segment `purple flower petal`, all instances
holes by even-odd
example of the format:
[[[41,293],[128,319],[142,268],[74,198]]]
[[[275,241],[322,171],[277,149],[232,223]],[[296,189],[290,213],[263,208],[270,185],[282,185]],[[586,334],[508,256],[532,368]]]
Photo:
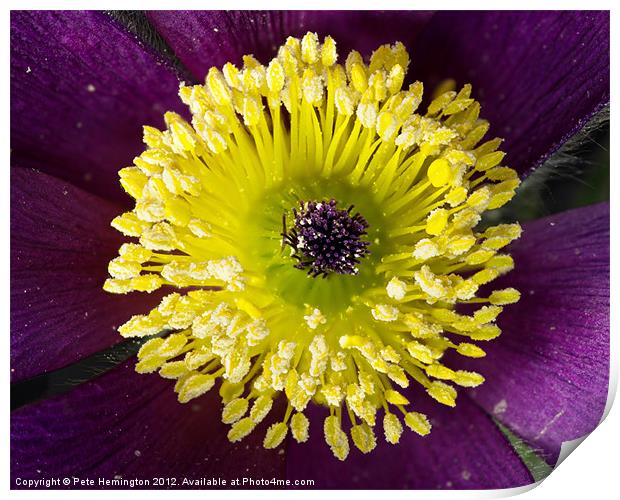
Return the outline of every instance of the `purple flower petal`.
[[[116,255],[124,237],[110,226],[110,221],[122,211],[119,207],[45,174],[14,167],[11,177],[11,373],[15,381],[61,367],[82,357],[107,347],[121,340],[115,329],[132,315],[148,311],[156,302],[161,294],[151,295],[136,293],[125,296],[116,296],[103,291],[102,286],[107,276],[107,262]]]
[[[287,452],[287,478],[292,479],[314,479],[314,488],[369,489],[482,489],[514,487],[532,483],[531,476],[506,439],[488,415],[467,398],[461,396],[455,408],[448,408],[432,400],[423,392],[417,397],[412,399],[414,410],[427,413],[433,426],[430,435],[422,437],[405,428],[399,444],[391,445],[385,442],[380,418],[376,427],[377,447],[367,455],[362,454],[350,440],[351,450],[347,459],[342,463],[333,456],[323,437],[323,420],[328,414],[326,409],[313,406],[308,411],[311,423],[309,442],[299,445],[290,440]]]
[[[500,338],[484,346],[488,356],[470,363],[470,368],[483,374],[488,381],[471,393],[475,400],[530,443],[543,451],[545,457],[552,465],[556,462],[562,442],[580,437],[593,430],[601,418],[607,400],[609,368],[609,205],[605,203],[574,210],[526,224],[522,238],[510,247],[515,260],[515,270],[505,278],[504,285],[513,286],[522,292],[519,303],[506,307],[498,322],[504,331]]]
[[[49,11],[13,11],[11,15],[11,145],[13,162],[21,166],[38,168],[100,195],[127,203],[128,199],[118,184],[117,171],[128,164],[143,148],[141,141],[143,123],[163,127],[163,112],[184,109],[177,96],[178,82],[172,71],[164,66],[131,35],[125,32],[107,16],[99,12]]]
[[[266,423],[261,424],[252,434],[237,444],[229,443],[226,436],[229,427],[221,422],[221,406],[216,388],[187,404],[179,403],[172,389],[173,381],[163,379],[156,375],[138,375],[133,371],[134,359],[96,379],[82,385],[65,395],[19,409],[11,414],[11,476],[27,479],[61,477],[99,478],[112,479],[117,476],[129,479],[149,479],[153,488],[153,477],[177,478],[176,486],[181,486],[182,479],[221,478],[230,481],[236,478],[282,478],[284,474],[284,455],[275,450],[264,450],[262,444]],[[283,408],[274,408],[272,412],[283,413]],[[199,484],[195,488],[209,488]]]
[[[495,11],[491,12],[442,12],[435,15],[413,46],[413,76],[429,84],[453,77],[459,84],[472,83],[475,97],[482,103],[482,115],[491,122],[491,134],[506,138],[503,148],[508,154],[507,161],[519,172],[526,173],[535,168],[585,124],[590,117],[609,101],[609,12],[507,12]]]
[[[418,11],[410,12],[311,11],[149,11],[147,15],[183,63],[201,81],[211,66],[219,67],[229,61],[239,65],[242,55],[252,54],[263,62],[268,61],[288,36],[302,36],[309,31],[316,31],[320,36],[333,35],[338,45],[338,51],[343,60],[349,50],[356,49],[367,55],[381,44],[397,41],[410,42],[431,17],[431,13]]]

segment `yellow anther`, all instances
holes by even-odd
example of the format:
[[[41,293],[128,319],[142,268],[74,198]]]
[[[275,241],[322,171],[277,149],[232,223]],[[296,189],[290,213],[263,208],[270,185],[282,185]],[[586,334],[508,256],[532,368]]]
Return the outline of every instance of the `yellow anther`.
[[[324,433],[326,442],[330,445],[332,451],[339,460],[345,460],[349,452],[349,446],[346,434],[342,431],[338,417],[334,416],[330,416],[325,419],[324,426]]]
[[[399,64],[402,68],[406,70],[409,64],[409,55],[407,50],[405,46],[402,42],[398,41],[392,45],[391,50],[392,57],[390,62],[394,64]]]
[[[133,290],[129,280],[125,280],[115,279],[108,278],[104,283],[103,288],[106,292],[117,294],[124,294],[128,293]]]
[[[426,232],[431,235],[438,235],[442,233],[446,226],[448,221],[449,213],[446,209],[439,208],[432,211],[427,218],[426,225]]]
[[[468,108],[474,101],[473,99],[459,99],[457,98],[445,107],[443,111],[443,115],[452,115],[462,111]]]
[[[446,295],[447,291],[446,288],[440,279],[435,276],[428,266],[422,266],[422,268],[414,273],[414,279],[421,289],[431,297],[436,298],[440,298]]]
[[[111,226],[113,227],[125,235],[130,236],[138,237],[152,225],[147,222],[140,220],[134,212],[127,212],[111,220]]]
[[[351,82],[356,91],[363,94],[368,87],[368,77],[365,68],[363,64],[357,63],[352,66],[351,71]]]
[[[288,427],[286,423],[282,422],[279,422],[269,427],[269,428],[264,439],[263,446],[267,449],[272,449],[278,447],[284,440],[286,436],[288,431]]]
[[[438,113],[448,105],[456,96],[456,92],[452,91],[449,91],[442,94],[436,98],[432,101],[428,108],[428,115],[434,115]]]
[[[515,193],[515,189],[502,186],[502,183],[492,187],[492,195],[491,199],[487,208],[490,210],[496,209],[504,205],[514,197]],[[508,180],[503,182],[509,182]]]
[[[369,84],[372,88],[374,96],[377,101],[383,101],[386,99],[388,90],[387,87],[387,83],[385,74],[382,70],[371,75],[369,79]]]
[[[464,229],[472,228],[477,225],[481,218],[479,213],[473,209],[468,207],[461,210],[452,217],[452,223],[455,229],[463,230]]]
[[[413,431],[422,436],[428,435],[431,430],[431,425],[426,415],[416,412],[410,412],[405,415],[405,422],[408,427]]]
[[[324,40],[321,50],[321,61],[324,67],[331,67],[336,63],[337,59],[336,43],[332,37],[326,36]]]
[[[455,80],[449,78],[441,81],[433,90],[431,95],[432,99],[436,98],[447,92],[455,91],[457,85]]]
[[[120,181],[121,185],[129,195],[136,199],[140,198],[145,185],[146,185],[148,178],[138,167],[127,167],[119,170]]]
[[[517,223],[513,224],[502,224],[488,228],[483,234],[487,239],[496,238],[505,238],[511,241],[520,237],[522,233],[522,227]]]
[[[272,398],[266,395],[258,397],[251,409],[250,413],[250,417],[252,421],[256,424],[260,423],[267,415],[270,411],[272,407],[273,403]]]
[[[452,176],[452,172],[449,163],[444,159],[438,159],[433,161],[429,167],[427,175],[431,183],[434,187],[441,187],[447,185],[450,181]]]
[[[144,263],[150,259],[153,252],[139,245],[131,243],[124,243],[119,250],[119,254],[126,260],[140,263]]]
[[[193,374],[183,381],[178,392],[178,399],[180,403],[185,403],[208,392],[214,385],[215,381],[212,376],[203,374]]]
[[[440,250],[437,244],[430,239],[424,238],[416,243],[414,251],[412,254],[413,257],[422,261],[424,261],[436,256],[440,255]]]
[[[507,289],[493,291],[489,299],[490,303],[494,305],[505,305],[515,303],[520,299],[520,292],[513,288],[505,288]]]
[[[371,311],[373,318],[378,321],[387,322],[397,321],[399,314],[398,308],[394,306],[387,304],[377,304]]]
[[[301,45],[301,58],[304,63],[311,65],[317,63],[319,60],[320,55],[319,46],[319,42],[318,37],[316,33],[308,33],[302,38]]]
[[[163,282],[162,278],[159,275],[150,273],[131,278],[130,283],[132,288],[137,291],[142,291],[150,293],[156,290],[162,286]]]
[[[391,95],[392,94],[396,94],[401,88],[404,81],[405,76],[405,72],[401,65],[397,64],[391,68],[387,81],[387,87]]]
[[[242,90],[242,84],[240,76],[240,72],[238,68],[234,64],[230,63],[226,63],[223,67],[222,71],[226,82],[230,87],[238,90]],[[226,92],[226,90],[223,91]]]
[[[398,301],[403,300],[405,296],[407,291],[407,287],[405,282],[395,277],[388,282],[386,288],[386,292],[389,297],[393,299]]]
[[[191,218],[191,205],[181,197],[171,197],[166,200],[165,207],[165,216],[170,222],[181,227],[187,226]]]
[[[451,207],[455,207],[461,204],[467,197],[467,191],[464,187],[460,186],[450,190],[450,192],[446,196],[446,200]]]
[[[458,235],[451,238],[448,242],[447,247],[452,255],[460,255],[468,251],[476,242],[476,238],[472,235]]]
[[[208,130],[204,131],[203,137],[205,140],[210,151],[215,154],[220,154],[228,148],[228,145],[224,137],[218,132],[209,128]]]
[[[356,115],[361,124],[366,128],[374,129],[377,119],[377,106],[375,102],[371,100],[366,100],[362,99],[357,108]]]
[[[259,100],[253,97],[247,97],[243,98],[243,106],[242,113],[244,120],[245,125],[252,127],[257,125],[260,119],[262,112],[262,105]]]
[[[359,384],[362,389],[364,393],[369,395],[374,394],[375,390],[375,386],[372,374],[362,371],[358,373]]]
[[[142,267],[140,263],[136,262],[128,261],[120,257],[117,257],[111,261],[108,265],[108,273],[115,278],[127,280],[137,276],[140,274]]]
[[[143,128],[143,141],[148,147],[153,148],[158,148],[162,147],[163,143],[163,133],[159,130],[153,127],[145,125]]]
[[[389,44],[384,44],[376,49],[371,55],[370,67],[370,71],[374,73],[374,72],[382,69],[386,67],[389,63],[392,57],[391,50]]]
[[[484,350],[473,344],[467,343],[462,343],[457,346],[457,352],[462,355],[469,357],[475,358],[484,357],[486,354]]]
[[[211,229],[212,229],[211,225],[207,222],[201,219],[194,218],[188,222],[187,227],[192,233],[195,236],[202,239],[207,238],[212,236]]]
[[[495,151],[478,157],[475,165],[475,169],[479,171],[486,171],[500,164],[505,156],[505,153],[500,151]]]
[[[497,325],[493,324],[488,324],[474,330],[469,335],[472,340],[480,340],[485,341],[492,340],[496,338],[501,334],[501,330]]]
[[[512,257],[508,255],[497,255],[485,262],[485,267],[490,268],[496,270],[500,273],[505,273],[512,270],[514,267],[514,261]]]
[[[320,105],[323,97],[323,91],[324,89],[321,77],[317,75],[312,69],[305,69],[302,79],[302,86],[304,98],[307,102],[315,106]]]
[[[383,422],[383,426],[385,438],[388,443],[393,444],[397,444],[399,441],[403,431],[402,425],[400,421],[397,416],[391,413],[386,411]]]
[[[229,441],[233,442],[237,442],[241,440],[248,435],[253,431],[256,425],[254,421],[250,417],[246,417],[234,423],[227,435]]]
[[[302,413],[295,413],[291,419],[291,430],[293,437],[297,442],[301,443],[307,441],[309,437],[309,422],[306,416]]]
[[[264,93],[266,89],[266,70],[254,57],[247,55],[243,56],[244,68],[241,76],[243,89],[246,94],[255,94]]]
[[[445,405],[453,407],[456,405],[456,398],[457,394],[455,389],[451,386],[445,383],[438,381],[433,381],[427,389],[427,393],[437,401]]]
[[[488,323],[495,320],[499,315],[502,311],[503,308],[498,306],[485,306],[477,310],[474,314],[474,319],[481,324]]]
[[[314,308],[308,315],[304,316],[304,320],[310,329],[315,330],[318,326],[326,323],[327,319],[318,308]]]
[[[364,66],[363,59],[361,55],[358,51],[352,50],[347,56],[345,63],[346,73],[348,78],[352,80],[352,74],[353,66],[357,64]]]
[[[491,198],[491,190],[486,186],[485,186],[472,192],[468,198],[466,203],[470,207],[477,211],[477,212],[481,212],[485,210],[489,203]]]
[[[479,285],[487,284],[499,276],[499,272],[494,269],[484,269],[472,275],[472,280]]]
[[[278,60],[274,59],[269,63],[267,70],[267,85],[270,92],[277,94],[283,89],[286,81],[286,78],[284,70],[282,66]]]
[[[394,405],[409,405],[409,400],[401,394],[396,391],[392,390],[386,390],[384,394],[386,401]]]
[[[495,167],[486,171],[486,175],[488,179],[495,181],[515,180],[517,177],[516,171],[508,167]]]
[[[453,291],[457,298],[463,300],[467,300],[473,298],[479,287],[477,283],[471,279],[467,279],[460,282],[454,286]]]
[[[483,263],[489,260],[495,253],[494,251],[490,250],[481,249],[471,253],[465,258],[465,262],[470,265],[478,265]]]
[[[398,121],[395,115],[388,111],[386,111],[379,114],[378,117],[376,127],[377,133],[384,141],[388,141],[392,139],[395,135],[398,129],[399,125]]]
[[[155,355],[142,359],[136,364],[135,369],[136,372],[142,374],[152,373],[158,370],[167,359],[164,357]]]
[[[157,354],[170,358],[175,356],[180,353],[183,347],[187,342],[187,336],[180,334],[171,334],[160,344],[157,350]]]
[[[141,347],[138,352],[137,357],[140,359],[144,359],[150,357],[157,356],[159,353],[159,349],[164,342],[164,338],[157,338],[146,341]]]
[[[231,424],[239,420],[244,416],[248,409],[248,400],[244,398],[237,398],[232,400],[224,406],[222,413],[222,422],[226,424]]]
[[[388,377],[394,382],[398,385],[403,388],[407,388],[409,385],[409,380],[403,368],[396,364],[392,364],[388,366],[387,373]]]
[[[328,404],[332,406],[339,406],[344,398],[344,393],[340,387],[341,386],[335,385],[325,384],[320,392],[325,398]]]
[[[367,423],[363,423],[360,425],[356,425],[351,428],[351,436],[354,443],[357,448],[364,453],[368,453],[372,451],[376,446],[376,439],[372,429]]]
[[[453,381],[457,384],[463,387],[476,387],[482,384],[485,380],[483,376],[478,373],[460,370],[455,373]]]
[[[406,344],[407,349],[411,356],[420,361],[429,364],[435,362],[432,352],[426,345],[416,341],[411,341]]]
[[[335,96],[335,102],[338,113],[342,114],[346,116],[350,116],[354,113],[355,109],[355,100],[353,95],[351,91],[346,87],[340,87],[336,89]]]
[[[175,113],[166,113],[165,117],[168,128],[172,138],[174,152],[181,153],[194,151],[197,145],[197,138],[194,129],[178,115]]]
[[[161,366],[159,373],[163,378],[172,379],[178,379],[185,375],[189,374],[189,369],[184,361],[174,361],[172,362],[168,362]]]
[[[151,313],[149,316],[139,315],[134,316],[119,328],[119,333],[125,337],[141,337],[153,335],[161,331],[165,325],[165,322],[158,315]]]
[[[451,380],[455,376],[455,372],[449,368],[439,363],[434,363],[434,364],[427,366],[425,370],[426,370],[427,374],[435,378],[447,380]]]

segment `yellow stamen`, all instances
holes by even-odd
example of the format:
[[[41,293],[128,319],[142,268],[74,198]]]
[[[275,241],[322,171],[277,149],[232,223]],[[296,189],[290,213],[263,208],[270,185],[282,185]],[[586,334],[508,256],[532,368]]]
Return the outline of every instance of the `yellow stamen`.
[[[152,292],[162,287],[186,290],[168,294],[153,311],[130,318],[118,331],[125,337],[161,336],[143,343],[135,370],[173,380],[181,404],[201,396],[221,381],[222,421],[231,426],[228,437],[234,443],[249,435],[273,410],[276,397],[287,398],[286,410],[272,419],[263,440],[264,448],[279,448],[289,432],[299,444],[309,439],[306,409],[311,402],[325,407],[324,438],[337,458],[344,461],[350,452],[349,436],[360,452],[369,453],[376,445],[374,426],[381,415],[385,441],[396,445],[404,429],[395,407],[408,428],[423,437],[432,430],[427,416],[413,410],[418,402],[399,392],[413,383],[424,388],[428,396],[445,405],[456,406],[456,386],[474,387],[485,381],[482,375],[442,364],[443,355],[450,349],[472,359],[487,355],[475,342],[492,340],[502,332],[495,323],[504,306],[518,301],[520,292],[509,288],[478,297],[479,288],[515,267],[511,256],[498,252],[522,233],[517,223],[475,230],[483,212],[497,208],[510,200],[519,184],[517,173],[502,164],[501,138],[480,143],[489,129],[468,84],[458,91],[452,82],[441,87],[426,110],[420,108],[424,86],[418,81],[402,89],[410,59],[402,43],[380,46],[368,61],[355,51],[339,64],[335,40],[308,33],[301,40],[290,37],[266,65],[247,55],[240,69],[229,63],[220,70],[211,67],[203,85],[181,86],[179,96],[192,112],[191,123],[174,113],[165,113],[166,131],[144,126],[145,151],[119,173],[121,186],[136,200],[134,209],[115,218],[111,225],[136,241],[124,244],[109,265],[104,289],[111,293]],[[369,254],[356,260],[356,274],[312,278],[299,268],[282,240],[288,228],[286,216],[303,200],[337,200],[343,208],[353,205],[368,223]],[[468,315],[455,312],[460,303],[481,305]]]

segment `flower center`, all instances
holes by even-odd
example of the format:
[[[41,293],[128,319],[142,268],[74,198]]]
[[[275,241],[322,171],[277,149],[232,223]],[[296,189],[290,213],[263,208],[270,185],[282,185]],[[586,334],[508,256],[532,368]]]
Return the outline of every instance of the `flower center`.
[[[375,448],[377,419],[382,415],[383,433],[388,443],[397,444],[405,426],[424,437],[432,428],[426,416],[416,411],[403,390],[412,384],[442,405],[455,406],[458,387],[475,387],[484,381],[483,375],[455,368],[449,350],[474,359],[486,354],[475,342],[492,340],[501,333],[495,321],[505,305],[518,301],[519,292],[510,288],[486,293],[482,287],[513,268],[513,260],[502,249],[521,234],[517,223],[476,229],[482,213],[508,203],[520,182],[515,171],[502,164],[501,139],[482,140],[490,128],[467,84],[459,91],[445,88],[422,110],[422,82],[401,89],[410,59],[402,43],[380,46],[367,61],[355,50],[339,65],[334,39],[309,33],[300,40],[290,37],[267,66],[246,55],[242,70],[229,63],[209,71],[204,85],[181,86],[180,97],[191,108],[191,124],[175,113],[165,113],[166,131],[144,127],[145,151],[120,173],[122,187],[136,200],[134,209],[115,218],[111,225],[136,241],[124,244],[109,265],[104,289],[112,293],[151,292],[161,287],[175,288],[148,314],[137,314],[118,329],[125,338],[161,334],[143,344],[135,370],[176,380],[174,387],[182,404],[202,395],[218,383],[223,403],[222,421],[232,425],[227,437],[234,442],[244,439],[272,410],[277,396],[286,399],[286,408],[265,433],[264,447],[280,447],[289,431],[298,443],[308,440],[309,422],[304,413],[311,402],[325,408],[324,436],[334,455],[343,461],[349,453],[349,437],[364,454]]]
[[[292,212],[294,219],[293,227],[286,229],[286,213],[284,217],[283,242],[292,248],[292,257],[299,262],[294,267],[307,271],[310,276],[314,277],[321,276],[325,277],[332,273],[351,275],[359,274],[358,264],[363,257],[369,253],[368,247],[370,243],[362,238],[367,234],[368,222],[359,212],[353,213],[354,205],[345,210],[338,209],[336,200],[332,199],[329,201],[314,202],[316,201],[300,202],[299,210],[293,208]]]

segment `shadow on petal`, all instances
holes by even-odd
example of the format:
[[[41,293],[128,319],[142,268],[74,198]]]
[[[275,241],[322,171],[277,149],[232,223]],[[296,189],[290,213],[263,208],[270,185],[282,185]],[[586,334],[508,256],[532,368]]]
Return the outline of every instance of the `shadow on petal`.
[[[152,294],[135,293],[125,296],[113,295],[104,291],[102,287],[107,275],[108,262],[117,255],[125,237],[110,226],[111,220],[123,211],[118,206],[45,174],[23,168],[13,168],[11,179],[11,379],[16,381],[67,365],[80,358],[119,342],[121,338],[115,329],[135,314],[144,313],[157,304],[163,293],[159,291]]]

